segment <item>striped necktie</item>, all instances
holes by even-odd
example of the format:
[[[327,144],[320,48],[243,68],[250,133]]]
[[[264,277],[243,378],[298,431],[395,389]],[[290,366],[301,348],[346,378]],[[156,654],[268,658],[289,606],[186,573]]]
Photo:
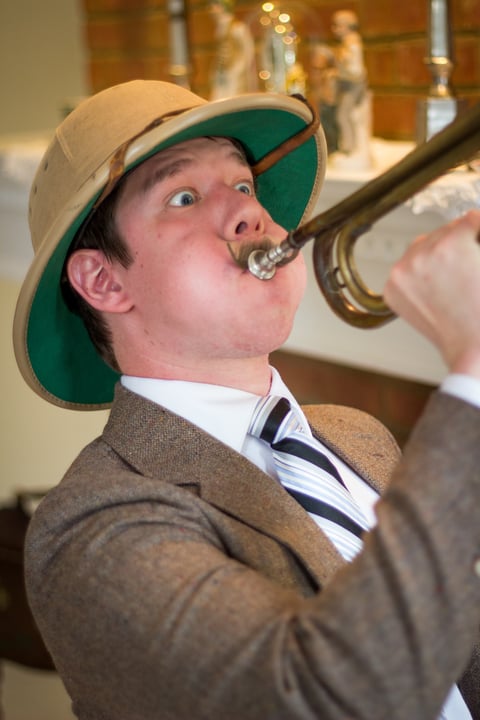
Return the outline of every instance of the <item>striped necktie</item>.
[[[271,445],[276,470],[283,486],[298,501],[333,542],[346,560],[352,560],[362,547],[361,535],[369,528],[366,520],[347,489],[334,465],[319,449],[317,441],[305,435],[302,431],[300,422],[287,399],[274,396],[267,396],[259,401],[255,409],[249,429],[249,433]]]

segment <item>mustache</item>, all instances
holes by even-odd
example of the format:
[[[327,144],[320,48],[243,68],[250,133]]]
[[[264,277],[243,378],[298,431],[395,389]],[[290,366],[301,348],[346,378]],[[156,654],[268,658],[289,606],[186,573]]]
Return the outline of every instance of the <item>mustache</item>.
[[[227,247],[232,258],[236,264],[244,270],[248,270],[248,259],[252,252],[259,251],[267,252],[278,245],[277,243],[267,236],[262,239],[262,240],[254,242],[242,243],[237,247],[234,248],[230,243],[227,243]],[[277,263],[278,268],[294,259],[291,254],[288,258]],[[296,250],[294,255],[298,254],[298,250]]]

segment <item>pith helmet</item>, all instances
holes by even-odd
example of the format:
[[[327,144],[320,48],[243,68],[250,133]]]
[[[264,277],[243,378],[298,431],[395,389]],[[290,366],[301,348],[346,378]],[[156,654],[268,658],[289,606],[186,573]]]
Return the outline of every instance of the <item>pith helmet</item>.
[[[68,310],[60,291],[60,278],[68,249],[78,230],[123,174],[155,153],[180,142],[202,136],[221,136],[234,138],[242,144],[257,177],[258,197],[277,223],[289,230],[294,229],[312,210],[324,177],[326,156],[324,136],[309,107],[300,99],[279,94],[255,93],[209,102],[179,86],[165,82],[136,80],[109,88],[84,100],[58,127],[36,173],[30,195],[29,218],[34,258],[20,292],[14,322],[14,345],[18,365],[26,381],[38,394],[54,404],[79,410],[106,408],[113,398],[113,388],[118,376],[98,355],[79,317]]]

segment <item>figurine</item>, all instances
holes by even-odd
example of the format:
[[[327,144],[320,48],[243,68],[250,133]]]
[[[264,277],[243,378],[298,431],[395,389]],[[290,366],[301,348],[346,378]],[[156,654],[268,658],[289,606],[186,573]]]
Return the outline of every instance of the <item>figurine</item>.
[[[210,9],[216,23],[216,36],[218,44],[217,54],[213,69],[211,83],[211,99],[214,100],[232,96],[256,90],[255,54],[253,38],[247,24],[234,17],[234,0],[211,0]]]
[[[370,123],[370,96],[367,89],[367,75],[363,55],[363,46],[362,39],[358,31],[358,20],[356,14],[349,10],[341,10],[334,13],[332,20],[332,31],[338,43],[335,52],[337,75],[337,104],[336,118],[338,129],[338,152],[351,159],[351,165],[368,167],[370,163],[369,156],[369,144],[371,132]],[[341,159],[336,157],[337,162]]]
[[[312,101],[318,109],[320,119],[325,135],[329,155],[338,149],[337,101],[337,75],[336,58],[331,48],[323,44],[315,44],[312,49],[310,60],[309,94]]]

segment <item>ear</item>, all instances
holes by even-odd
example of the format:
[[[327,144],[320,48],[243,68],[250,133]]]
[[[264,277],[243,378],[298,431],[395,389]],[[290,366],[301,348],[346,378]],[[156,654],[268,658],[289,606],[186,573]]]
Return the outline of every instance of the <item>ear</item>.
[[[118,313],[126,312],[131,309],[132,305],[119,279],[119,274],[116,270],[116,265],[110,262],[101,251],[93,249],[81,249],[73,253],[67,264],[67,274],[72,287],[94,308],[100,311]]]

